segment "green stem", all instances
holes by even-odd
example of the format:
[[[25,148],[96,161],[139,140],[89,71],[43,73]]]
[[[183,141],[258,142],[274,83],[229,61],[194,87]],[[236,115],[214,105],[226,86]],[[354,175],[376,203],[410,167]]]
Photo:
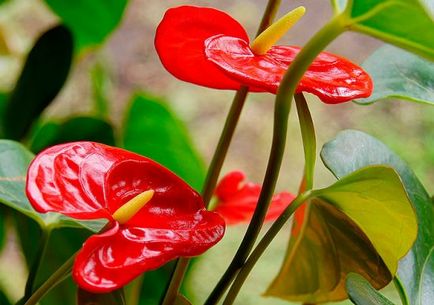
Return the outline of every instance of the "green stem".
[[[204,187],[202,191],[202,197],[207,208],[208,206],[217,183],[218,178],[228,150],[241,114],[248,92],[248,87],[241,87],[237,92],[234,98],[218,143],[211,162],[208,171],[204,184]]]
[[[207,176],[204,183],[204,187],[202,191],[202,195],[204,203],[208,207],[216,185],[223,164],[227,154],[228,149],[240,117],[249,90],[248,87],[242,86],[237,92],[235,96],[230,109],[221,135],[208,170]],[[172,305],[176,299],[186,271],[188,267],[189,259],[187,258],[180,258],[177,263],[164,298],[161,305]],[[269,0],[265,11],[256,35],[257,36],[265,30],[273,21],[280,5],[281,0]]]
[[[39,242],[38,251],[36,254],[35,258],[29,271],[29,273],[25,288],[24,299],[25,300],[27,300],[32,295],[33,291],[34,283],[36,279],[36,277],[40,269],[43,257],[44,257],[48,246],[48,242],[51,231],[50,229],[43,229],[41,234],[41,238]]]
[[[344,31],[344,26],[340,16],[334,18],[319,31],[306,45],[296,57],[286,73],[279,87],[276,99],[274,117],[273,140],[265,177],[261,193],[254,214],[241,244],[230,265],[216,286],[213,292],[204,305],[211,305],[216,304],[221,296],[230,284],[246,260],[254,244],[261,229],[271,199],[273,194],[280,169],[285,147],[288,119],[293,98],[298,84],[310,65],[320,52],[332,41]]]
[[[316,160],[316,139],[314,126],[312,118],[304,95],[301,92],[300,94],[296,94],[294,99],[296,103],[302,137],[303,141],[303,145],[305,157],[305,176],[306,182],[305,189],[310,190],[313,186],[314,172]]]
[[[408,297],[402,284],[398,277],[394,277],[393,280],[393,282],[398,293],[401,301],[402,305],[409,305],[410,303]]]
[[[45,281],[31,296],[23,305],[33,305],[37,304],[42,297],[58,284],[64,280],[70,273],[76,254],[74,254]]]
[[[233,303],[241,288],[250,272],[256,263],[272,241],[277,234],[288,220],[293,214],[299,206],[307,200],[312,193],[308,191],[304,193],[297,196],[294,200],[284,211],[279,217],[273,224],[258,244],[249,257],[235,279],[233,284],[230,289],[222,305],[229,305]]]

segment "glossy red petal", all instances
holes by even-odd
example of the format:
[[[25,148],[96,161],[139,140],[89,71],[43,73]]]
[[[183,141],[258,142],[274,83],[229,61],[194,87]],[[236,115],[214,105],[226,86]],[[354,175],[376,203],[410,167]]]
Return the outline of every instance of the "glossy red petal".
[[[183,216],[179,224],[173,223],[169,225],[161,223],[162,227],[148,228],[145,223],[143,227],[127,226],[120,227],[116,224],[114,228],[104,234],[91,236],[86,242],[76,258],[73,268],[73,278],[80,287],[86,290],[97,293],[108,292],[122,287],[142,273],[159,267],[171,260],[180,257],[186,257],[199,255],[214,245],[222,238],[225,228],[224,222],[220,216],[215,213],[204,210],[200,210],[193,214]]]
[[[183,6],[172,8],[167,11],[157,29],[155,39],[155,46],[158,54],[165,68],[176,77],[185,81],[208,87],[220,89],[239,89],[240,83],[229,77],[213,64],[205,58],[204,49],[205,48],[204,41],[210,37],[218,34],[222,34],[242,39],[248,42],[249,40],[244,28],[235,20],[224,12],[211,8],[188,6]]]
[[[228,174],[223,178],[217,187],[215,192],[218,202],[214,211],[220,214],[228,225],[232,225],[249,222],[252,217],[258,201],[261,190],[261,186],[250,182],[245,183],[245,176],[242,172],[236,171]],[[269,209],[266,216],[266,221],[274,221],[292,201],[295,197],[291,194],[286,192],[282,192],[273,196]]]
[[[145,157],[117,148],[90,142],[75,142],[52,147],[40,153],[31,164],[28,173],[26,190],[28,198],[35,209],[40,212],[58,212],[79,219],[111,218],[112,214],[123,204],[136,195],[151,188],[156,192],[150,203],[130,221],[142,222],[142,215],[146,214],[148,223],[163,215],[184,214],[195,212],[205,206],[199,195],[184,182],[171,172],[157,163]]]
[[[242,39],[225,35],[218,35],[207,39],[205,52],[208,59],[220,67],[230,77],[248,86],[263,88],[272,93],[276,93],[285,72],[301,48],[286,46],[274,46],[264,55],[257,55],[253,54],[247,42]],[[360,67],[343,58],[323,51],[311,65],[299,84],[296,92],[307,92],[317,95],[324,103],[335,104],[345,102],[357,98],[369,97],[373,89],[373,84],[369,75]]]
[[[108,202],[108,207],[112,214],[126,202],[142,192],[149,190],[154,190],[154,194],[152,198],[127,224],[131,225],[153,227],[159,227],[179,218],[187,217],[199,210],[204,208],[204,204],[199,194],[195,191],[181,179],[167,169],[147,158],[141,157],[140,160],[125,160],[114,165],[107,174],[105,182],[105,196]]]
[[[104,175],[117,159],[112,155],[105,156],[102,145],[88,142],[78,142],[59,145],[49,148],[38,154],[31,164],[28,171],[26,190],[28,199],[37,212],[58,212],[73,217],[81,219],[108,218],[111,217],[105,207],[106,205],[103,192]]]

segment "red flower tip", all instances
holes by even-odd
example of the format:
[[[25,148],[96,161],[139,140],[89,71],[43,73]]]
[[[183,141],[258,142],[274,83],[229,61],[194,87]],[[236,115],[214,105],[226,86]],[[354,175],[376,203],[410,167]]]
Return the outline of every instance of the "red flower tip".
[[[73,269],[73,278],[80,287],[91,292],[106,292],[118,289],[142,273],[159,267],[169,261],[178,257],[199,255],[218,242],[224,234],[225,226],[223,219],[216,213],[206,211],[201,197],[183,181],[167,169],[149,159],[121,149],[90,142],[77,142],[54,146],[40,153],[32,162],[28,171],[26,191],[30,202],[38,212],[57,212],[78,219],[108,218],[112,228],[103,233],[91,236],[84,244],[75,261]]]
[[[275,46],[263,55],[257,55],[253,53],[249,45],[249,40],[242,26],[235,20],[224,12],[210,8],[183,6],[167,11],[157,30],[155,41],[156,49],[165,68],[179,79],[189,82],[208,87],[220,89],[238,89],[241,85],[248,86],[251,91],[258,91],[276,93],[284,74],[299,51],[300,47],[286,46]],[[370,96],[373,89],[373,84],[371,78],[363,69],[347,60],[327,52],[323,52],[315,60],[300,82],[296,92],[307,92],[317,95],[324,103],[335,104]]]
[[[233,171],[223,177],[216,188],[215,193],[218,200],[216,207],[214,211],[220,214],[225,220],[226,224],[232,225],[249,222],[252,217],[258,201],[261,190],[261,186],[250,182],[245,182],[246,177],[242,171]],[[292,201],[296,196],[286,192],[282,192],[273,196],[271,204],[266,216],[266,221],[274,221]]]

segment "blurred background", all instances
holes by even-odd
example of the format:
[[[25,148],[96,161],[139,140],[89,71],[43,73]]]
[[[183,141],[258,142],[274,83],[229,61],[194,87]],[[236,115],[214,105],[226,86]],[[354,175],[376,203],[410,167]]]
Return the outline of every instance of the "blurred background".
[[[267,1],[263,0],[178,1],[142,0],[130,0],[120,24],[101,47],[82,51],[76,58],[65,86],[55,100],[42,115],[47,118],[63,118],[91,112],[94,98],[91,86],[94,67],[100,67],[108,77],[104,90],[109,104],[109,118],[114,125],[120,127],[123,121],[125,112],[135,92],[146,92],[163,98],[186,124],[198,151],[208,165],[235,92],[204,88],[177,80],[163,68],[153,46],[154,32],[166,9],[177,5],[190,4],[215,7],[227,12],[244,25],[250,36],[254,35]],[[394,100],[379,102],[365,107],[351,103],[328,105],[321,103],[315,96],[307,95],[316,128],[319,152],[322,145],[344,129],[356,129],[364,131],[378,138],[389,146],[409,163],[430,193],[434,193],[434,108],[412,103]],[[37,38],[50,27],[58,23],[58,19],[41,0],[2,0],[0,7],[0,91],[7,92],[13,88],[27,54]],[[260,183],[263,178],[271,141],[274,96],[270,94],[251,94],[248,99],[227,158],[223,173],[236,169],[244,170],[251,181]],[[332,10],[328,0],[283,0],[279,16],[302,4],[308,9],[305,17],[282,39],[281,44],[303,45],[331,16]],[[297,124],[296,111],[292,112],[286,154],[277,190],[296,192],[303,168],[303,157],[300,132]],[[379,41],[354,33],[345,33],[327,49],[360,64],[375,50],[383,44]],[[18,251],[9,245],[0,258],[0,282],[7,283],[12,275],[18,283],[24,281],[26,271],[20,262],[21,258],[10,254]],[[335,179],[318,160],[316,186],[323,186]],[[21,294],[13,289],[21,285],[15,284],[11,289],[14,299]]]

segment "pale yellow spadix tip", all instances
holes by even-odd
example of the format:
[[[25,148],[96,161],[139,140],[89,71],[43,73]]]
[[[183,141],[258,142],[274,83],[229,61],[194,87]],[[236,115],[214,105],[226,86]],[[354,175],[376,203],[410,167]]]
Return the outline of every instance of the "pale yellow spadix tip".
[[[112,216],[115,220],[122,224],[126,223],[129,220],[142,208],[151,200],[154,194],[154,190],[148,190],[141,193],[130,200],[123,205],[118,209],[115,212]]]
[[[251,48],[254,54],[260,55],[264,55],[280,38],[298,22],[305,13],[306,9],[302,6],[301,6],[291,11],[271,25],[256,38],[251,44]]]

